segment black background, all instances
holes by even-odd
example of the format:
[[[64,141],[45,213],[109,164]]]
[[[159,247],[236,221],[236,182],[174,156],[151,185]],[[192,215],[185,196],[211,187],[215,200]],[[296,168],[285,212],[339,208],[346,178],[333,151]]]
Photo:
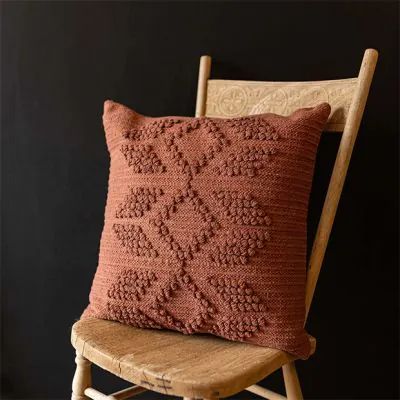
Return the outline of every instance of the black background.
[[[91,282],[96,266],[99,239],[102,227],[109,161],[101,124],[103,100],[110,98],[150,115],[193,115],[200,54],[211,54],[214,59],[212,77],[257,80],[310,80],[344,78],[357,75],[364,48],[371,47],[379,49],[380,58],[337,216],[307,329],[318,339],[318,351],[309,362],[297,362],[305,397],[315,399],[338,399],[397,398],[397,216],[398,38],[398,7],[397,2],[185,3],[74,2],[2,2],[2,309],[2,358],[3,394],[5,398],[68,399],[74,366],[74,354],[69,341],[70,327],[86,305]],[[326,133],[320,147],[310,211],[310,237],[315,228],[339,136]],[[96,369],[95,378],[98,387],[107,391],[122,387],[122,382]],[[267,379],[271,388],[281,388],[280,375],[276,373]],[[248,393],[233,398],[257,398]],[[143,398],[159,399],[162,395],[154,394]]]

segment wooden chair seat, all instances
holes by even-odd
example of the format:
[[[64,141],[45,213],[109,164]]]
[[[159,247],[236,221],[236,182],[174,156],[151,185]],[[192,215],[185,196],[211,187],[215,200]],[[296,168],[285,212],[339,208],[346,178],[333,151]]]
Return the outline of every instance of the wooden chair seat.
[[[91,318],[78,321],[73,325],[71,339],[73,346],[82,356],[104,369],[128,381],[157,392],[193,398],[220,398],[234,394],[254,384],[285,364],[292,361],[294,357],[282,351],[249,344],[233,342],[208,335],[197,335],[187,336],[176,332],[141,329],[127,326],[114,322]],[[315,349],[315,338],[310,338],[313,350]]]

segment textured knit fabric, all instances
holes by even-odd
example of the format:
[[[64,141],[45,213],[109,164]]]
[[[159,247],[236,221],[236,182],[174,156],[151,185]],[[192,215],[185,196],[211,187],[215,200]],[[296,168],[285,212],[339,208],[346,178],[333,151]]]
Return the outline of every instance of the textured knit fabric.
[[[102,234],[98,267],[91,290],[90,304],[83,316],[112,320],[142,328],[167,328],[187,334],[206,332],[232,340],[252,343],[283,350],[305,359],[310,353],[309,340],[303,327],[305,315],[306,237],[307,209],[316,153],[321,133],[330,112],[330,106],[325,103],[313,108],[301,109],[287,117],[269,114],[230,119],[175,117],[155,118],[143,116],[124,106],[111,101],[105,101],[103,120],[111,161],[104,229]]]

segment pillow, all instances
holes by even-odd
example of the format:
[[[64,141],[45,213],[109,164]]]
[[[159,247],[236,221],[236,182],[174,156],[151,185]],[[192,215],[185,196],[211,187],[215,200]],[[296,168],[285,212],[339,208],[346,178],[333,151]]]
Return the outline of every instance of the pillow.
[[[186,334],[209,333],[231,340],[247,342],[283,350],[301,358],[308,358],[310,351],[309,339],[303,327],[305,318],[306,242],[307,211],[316,153],[321,133],[330,113],[330,105],[324,103],[313,108],[302,108],[286,118],[272,113],[231,119],[178,117],[155,118],[143,116],[128,108],[112,101],[105,101],[103,120],[111,162],[104,228],[100,246],[99,263],[90,294],[90,303],[83,316],[112,320],[142,328],[172,329]]]

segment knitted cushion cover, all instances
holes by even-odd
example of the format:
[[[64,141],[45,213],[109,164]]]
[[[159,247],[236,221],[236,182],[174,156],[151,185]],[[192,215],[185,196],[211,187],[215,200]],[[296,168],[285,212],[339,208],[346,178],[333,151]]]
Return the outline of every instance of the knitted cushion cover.
[[[321,132],[330,113],[330,106],[325,103],[315,107],[298,110],[288,117],[267,114],[230,119],[177,117],[152,118],[143,116],[124,106],[111,101],[105,101],[103,120],[111,162],[104,228],[100,246],[99,263],[90,294],[90,304],[83,316],[112,320],[142,328],[167,328],[187,334],[206,332],[228,339],[281,349],[305,359],[311,350],[305,328],[306,230],[308,202],[316,154]]]

